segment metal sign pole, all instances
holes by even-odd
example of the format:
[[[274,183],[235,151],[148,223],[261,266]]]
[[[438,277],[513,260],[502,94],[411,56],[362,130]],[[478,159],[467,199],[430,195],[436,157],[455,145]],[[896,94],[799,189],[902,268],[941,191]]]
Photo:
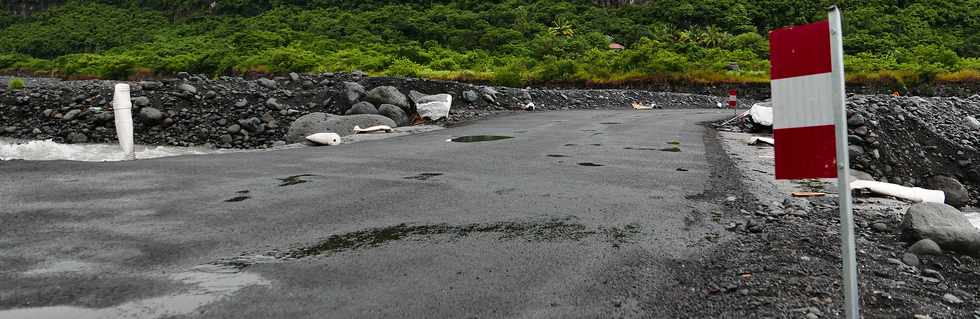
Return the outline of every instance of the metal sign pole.
[[[832,64],[831,81],[832,99],[835,116],[837,174],[839,199],[841,244],[843,265],[842,287],[844,293],[845,309],[845,317],[849,319],[860,319],[854,231],[851,204],[851,193],[848,181],[849,166],[846,115],[845,82],[843,66],[843,54],[841,13],[835,5],[829,9],[829,19],[831,43],[831,60]]]

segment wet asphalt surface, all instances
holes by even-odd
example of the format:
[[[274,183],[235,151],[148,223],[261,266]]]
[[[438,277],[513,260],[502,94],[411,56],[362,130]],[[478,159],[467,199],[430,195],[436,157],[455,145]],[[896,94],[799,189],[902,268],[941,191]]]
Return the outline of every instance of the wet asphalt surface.
[[[677,300],[670,295],[680,261],[698,259],[717,245],[711,239],[721,225],[689,223],[691,211],[719,210],[719,200],[704,193],[723,194],[709,184],[712,166],[706,153],[707,129],[696,123],[730,117],[730,111],[699,110],[587,111],[532,113],[504,116],[444,130],[348,145],[263,152],[179,157],[110,163],[0,161],[0,309],[69,305],[97,309],[181,291],[186,284],[167,279],[167,275],[211,263],[226,264],[263,277],[268,284],[248,286],[230,296],[176,317],[227,318],[500,318],[684,317],[674,309],[690,300]],[[453,138],[476,135],[508,136],[512,138],[470,143],[446,142]]]

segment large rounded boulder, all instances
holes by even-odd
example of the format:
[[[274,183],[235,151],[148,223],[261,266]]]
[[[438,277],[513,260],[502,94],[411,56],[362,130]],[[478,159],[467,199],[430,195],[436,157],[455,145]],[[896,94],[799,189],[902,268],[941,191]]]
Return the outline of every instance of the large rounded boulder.
[[[365,114],[378,114],[379,110],[375,106],[368,102],[359,102],[355,104],[345,112],[346,115]]]
[[[346,105],[353,105],[359,102],[366,94],[365,88],[358,83],[354,82],[343,82],[344,90],[343,98]]]
[[[410,120],[407,114],[400,108],[396,106],[389,104],[382,104],[378,110],[378,113],[393,120],[397,124],[400,126],[408,125]]]
[[[954,207],[940,203],[919,203],[910,207],[904,217],[902,224],[903,234],[911,243],[922,239],[930,239],[946,250],[956,251],[965,254],[976,256],[980,255],[980,230],[973,226],[967,217]]]
[[[364,128],[373,126],[384,125],[391,127],[397,127],[397,123],[390,119],[384,116],[373,114],[363,114],[340,116],[317,112],[305,115],[294,121],[290,126],[285,140],[290,143],[296,143],[303,142],[307,136],[317,133],[325,133],[329,132],[336,133],[342,136],[352,135],[355,125]]]
[[[929,186],[934,189],[943,191],[945,193],[946,203],[955,207],[963,207],[970,203],[971,199],[968,191],[965,186],[956,179],[952,177],[940,175],[929,177],[928,182]]]
[[[391,104],[397,106],[407,113],[411,113],[411,105],[407,97],[396,88],[391,86],[382,86],[371,89],[366,95],[366,100],[375,105]]]

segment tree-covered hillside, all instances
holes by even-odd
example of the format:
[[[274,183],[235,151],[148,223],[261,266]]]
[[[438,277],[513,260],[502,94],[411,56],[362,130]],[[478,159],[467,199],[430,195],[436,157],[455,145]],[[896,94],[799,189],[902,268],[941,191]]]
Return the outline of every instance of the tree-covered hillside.
[[[853,0],[849,1],[773,0],[651,0],[632,6],[604,6],[588,1],[524,0],[489,1],[463,0],[395,1],[368,0],[72,0],[29,15],[10,8],[0,14],[0,69],[79,77],[123,78],[185,71],[218,75],[222,74],[343,71],[360,70],[375,74],[463,79],[484,79],[507,85],[519,85],[532,81],[616,81],[636,79],[679,79],[695,81],[764,81],[769,76],[767,32],[773,28],[823,19],[830,3],[841,2],[845,17],[847,66],[853,79],[897,78],[901,81],[920,81],[924,79],[977,80],[980,73],[980,0]],[[622,44],[626,49],[609,49],[612,43]]]

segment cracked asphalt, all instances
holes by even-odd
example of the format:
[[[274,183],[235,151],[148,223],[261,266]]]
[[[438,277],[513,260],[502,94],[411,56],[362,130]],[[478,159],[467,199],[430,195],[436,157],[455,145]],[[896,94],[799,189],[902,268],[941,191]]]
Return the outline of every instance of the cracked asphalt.
[[[731,111],[703,110],[531,112],[499,117],[438,131],[338,146],[102,163],[6,161],[0,167],[0,311],[36,307],[69,306],[98,309],[187,290],[187,284],[168,279],[167,275],[241,256],[269,256],[235,264],[239,270],[261,276],[268,283],[248,286],[214,302],[183,312],[149,312],[146,317],[229,318],[554,318],[683,317],[675,303],[694,302],[671,297],[678,261],[699,259],[717,245],[721,225],[696,221],[706,212],[721,210],[720,190],[711,190],[712,164],[706,154],[707,129],[697,123],[730,117]],[[447,142],[452,138],[476,135],[509,136],[513,138],[471,143]]]

